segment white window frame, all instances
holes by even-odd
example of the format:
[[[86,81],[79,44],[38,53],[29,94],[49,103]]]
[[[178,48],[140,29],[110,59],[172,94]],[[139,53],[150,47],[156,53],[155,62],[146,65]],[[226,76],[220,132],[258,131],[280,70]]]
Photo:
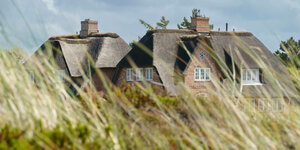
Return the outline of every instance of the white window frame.
[[[195,68],[194,71],[194,80],[197,81],[210,81],[211,79],[210,73],[211,75],[211,69],[209,68]]]
[[[143,81],[143,68],[136,68],[136,81]]]
[[[64,70],[57,70],[57,74],[62,82],[65,82],[65,77],[66,71]]]
[[[133,81],[134,77],[133,79],[133,69],[131,68],[127,68],[126,71],[126,81]]]
[[[146,79],[148,81],[153,81],[153,68],[147,68],[145,69]]]
[[[259,69],[242,69],[241,77],[242,79],[242,84],[245,85],[262,85],[261,81],[260,80],[260,73]]]

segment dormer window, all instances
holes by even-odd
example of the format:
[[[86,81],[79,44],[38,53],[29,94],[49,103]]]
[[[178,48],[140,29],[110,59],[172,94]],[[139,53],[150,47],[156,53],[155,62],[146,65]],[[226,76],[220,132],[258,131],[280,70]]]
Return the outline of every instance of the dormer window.
[[[63,59],[62,55],[59,55],[58,58],[59,62],[62,62],[63,60]]]
[[[259,85],[261,84],[259,76],[260,72],[259,74],[259,69],[243,69],[242,74],[242,84],[245,85]]]

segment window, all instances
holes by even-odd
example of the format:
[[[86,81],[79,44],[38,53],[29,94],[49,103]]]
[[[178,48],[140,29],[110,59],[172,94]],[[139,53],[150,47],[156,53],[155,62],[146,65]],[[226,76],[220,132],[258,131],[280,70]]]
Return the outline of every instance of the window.
[[[133,69],[132,68],[128,68],[126,71],[126,81],[133,81]]]
[[[137,68],[136,71],[136,81],[142,81],[143,79],[143,68]]]
[[[65,82],[65,77],[64,79],[65,75],[65,70],[59,70],[58,69],[57,74],[62,82]]]
[[[59,54],[58,58],[59,62],[62,62],[63,59],[61,54],[60,56]]]
[[[242,73],[242,81],[243,85],[250,85],[261,84],[261,83],[259,79],[259,69],[244,69]]]
[[[274,112],[278,111],[282,111],[283,109],[283,104],[279,101],[281,100],[277,99],[273,101],[273,111],[276,111]]]
[[[200,53],[200,58],[203,60],[205,57],[205,53]]]
[[[153,68],[146,68],[146,80],[151,81],[153,80]]]
[[[194,73],[194,77],[195,81],[209,81],[210,79],[210,68],[195,68]]]
[[[34,81],[35,81],[35,76],[33,72],[30,72],[29,75],[31,80]]]

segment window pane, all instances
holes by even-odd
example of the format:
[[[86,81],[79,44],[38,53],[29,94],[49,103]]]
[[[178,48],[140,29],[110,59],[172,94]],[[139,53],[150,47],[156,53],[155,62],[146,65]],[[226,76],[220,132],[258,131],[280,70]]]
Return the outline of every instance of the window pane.
[[[126,80],[129,81],[133,81],[133,69],[132,68],[128,68],[126,72]]]
[[[256,69],[254,71],[254,77],[256,82],[259,82],[259,71],[260,70]]]
[[[246,70],[247,78],[246,80],[249,81],[251,80],[251,74],[249,70]]]
[[[199,80],[199,68],[195,68],[194,77],[195,75],[195,80]]]
[[[244,69],[243,72],[242,79],[244,84],[253,84],[260,83],[259,74],[259,69]]]
[[[206,69],[206,78],[204,79],[209,80],[210,80],[210,69]]]
[[[243,72],[243,81],[246,81],[247,73],[247,71],[245,69]]]
[[[151,68],[146,68],[146,80],[153,80],[153,69]]]
[[[252,81],[256,81],[256,70],[251,70],[251,79]]]
[[[143,79],[143,68],[137,68],[136,71],[136,81],[142,81]]]
[[[200,79],[203,80],[204,80],[204,74],[205,76],[204,69],[199,69],[201,70]]]

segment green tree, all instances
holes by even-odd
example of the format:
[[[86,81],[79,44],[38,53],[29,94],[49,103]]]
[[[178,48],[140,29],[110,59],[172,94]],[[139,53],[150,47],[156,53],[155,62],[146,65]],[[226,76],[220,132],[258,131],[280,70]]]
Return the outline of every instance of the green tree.
[[[151,30],[153,30],[155,28],[143,20],[141,19],[139,19],[140,23],[146,27],[146,29]]]
[[[177,24],[178,29],[189,29],[190,28],[190,24],[191,24],[189,20],[188,22],[188,20],[185,16],[183,19],[183,22],[179,24]]]
[[[153,26],[141,19],[139,19],[140,23],[146,27],[146,29],[150,30],[159,29],[166,29],[170,21],[168,20],[166,20],[166,19],[163,15],[160,20],[161,21],[156,23],[157,26],[154,28]]]
[[[194,8],[192,11],[192,17],[201,17],[203,16],[199,13],[201,12],[200,9],[198,9]]]
[[[179,24],[177,24],[177,28],[180,29],[190,29],[190,26],[191,22],[185,17],[184,17],[182,22]],[[205,17],[205,15],[201,15],[200,11],[201,13],[200,9],[198,9],[194,8],[192,11],[192,16],[190,17]],[[213,24],[210,24],[210,29],[213,30],[214,26]]]
[[[169,24],[170,21],[165,19],[165,18],[163,15],[160,20],[160,22],[157,22],[157,27],[156,28],[166,29],[168,24]]]
[[[297,41],[292,37],[286,41],[282,41],[280,45],[280,49],[274,52],[274,56],[275,54],[285,65],[290,66],[296,66],[294,67],[299,68],[300,66],[300,55],[299,57],[300,50],[299,52],[300,46],[300,40]]]

